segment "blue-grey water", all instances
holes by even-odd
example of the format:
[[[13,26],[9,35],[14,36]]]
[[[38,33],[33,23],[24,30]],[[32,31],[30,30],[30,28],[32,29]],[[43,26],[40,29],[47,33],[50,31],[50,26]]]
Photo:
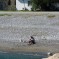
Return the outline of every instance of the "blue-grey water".
[[[4,52],[0,52],[0,59],[41,59],[45,57],[48,57],[43,53],[10,53]]]

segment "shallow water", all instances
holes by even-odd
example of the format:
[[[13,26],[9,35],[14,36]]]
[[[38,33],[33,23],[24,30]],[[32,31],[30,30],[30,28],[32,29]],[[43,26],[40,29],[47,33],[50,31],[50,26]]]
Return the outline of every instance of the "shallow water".
[[[0,52],[0,59],[41,59],[47,56],[45,55],[44,54],[44,53],[39,54],[41,53],[10,53],[4,52]]]

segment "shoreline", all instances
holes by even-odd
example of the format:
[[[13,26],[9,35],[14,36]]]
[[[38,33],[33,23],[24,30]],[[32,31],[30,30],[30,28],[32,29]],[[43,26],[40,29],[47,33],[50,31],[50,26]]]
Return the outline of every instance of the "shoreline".
[[[22,46],[18,47],[10,47],[12,48],[8,47],[0,47],[0,51],[7,52],[34,52],[32,53],[37,52],[51,52],[55,53],[59,52],[58,50],[57,52],[54,48],[52,49],[51,47],[39,46],[40,47],[36,46],[32,45],[33,46],[24,46],[20,47]],[[49,50],[49,48],[50,48],[50,49]],[[53,49],[54,49],[54,50],[53,51]]]
[[[28,45],[28,43],[24,43],[14,42],[16,43],[12,42],[11,43],[6,41],[7,42],[4,42],[0,41],[0,51],[11,52],[51,52],[55,53],[59,52],[59,44],[54,44],[56,43],[51,44],[49,43],[45,43],[41,42],[43,43],[38,42],[38,43],[32,45]],[[57,40],[57,42],[58,42],[58,41]]]

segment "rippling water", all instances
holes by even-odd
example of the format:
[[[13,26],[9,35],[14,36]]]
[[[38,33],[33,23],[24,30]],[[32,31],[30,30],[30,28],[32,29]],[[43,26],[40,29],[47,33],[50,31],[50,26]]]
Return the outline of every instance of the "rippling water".
[[[10,53],[4,52],[0,52],[0,59],[41,59],[45,57],[46,57],[46,55],[41,53]]]

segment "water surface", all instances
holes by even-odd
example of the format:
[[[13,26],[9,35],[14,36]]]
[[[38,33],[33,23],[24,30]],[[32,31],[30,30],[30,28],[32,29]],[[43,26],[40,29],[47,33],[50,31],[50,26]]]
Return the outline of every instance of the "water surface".
[[[4,52],[0,52],[0,59],[41,59],[45,57],[47,56],[43,53],[10,53]]]

